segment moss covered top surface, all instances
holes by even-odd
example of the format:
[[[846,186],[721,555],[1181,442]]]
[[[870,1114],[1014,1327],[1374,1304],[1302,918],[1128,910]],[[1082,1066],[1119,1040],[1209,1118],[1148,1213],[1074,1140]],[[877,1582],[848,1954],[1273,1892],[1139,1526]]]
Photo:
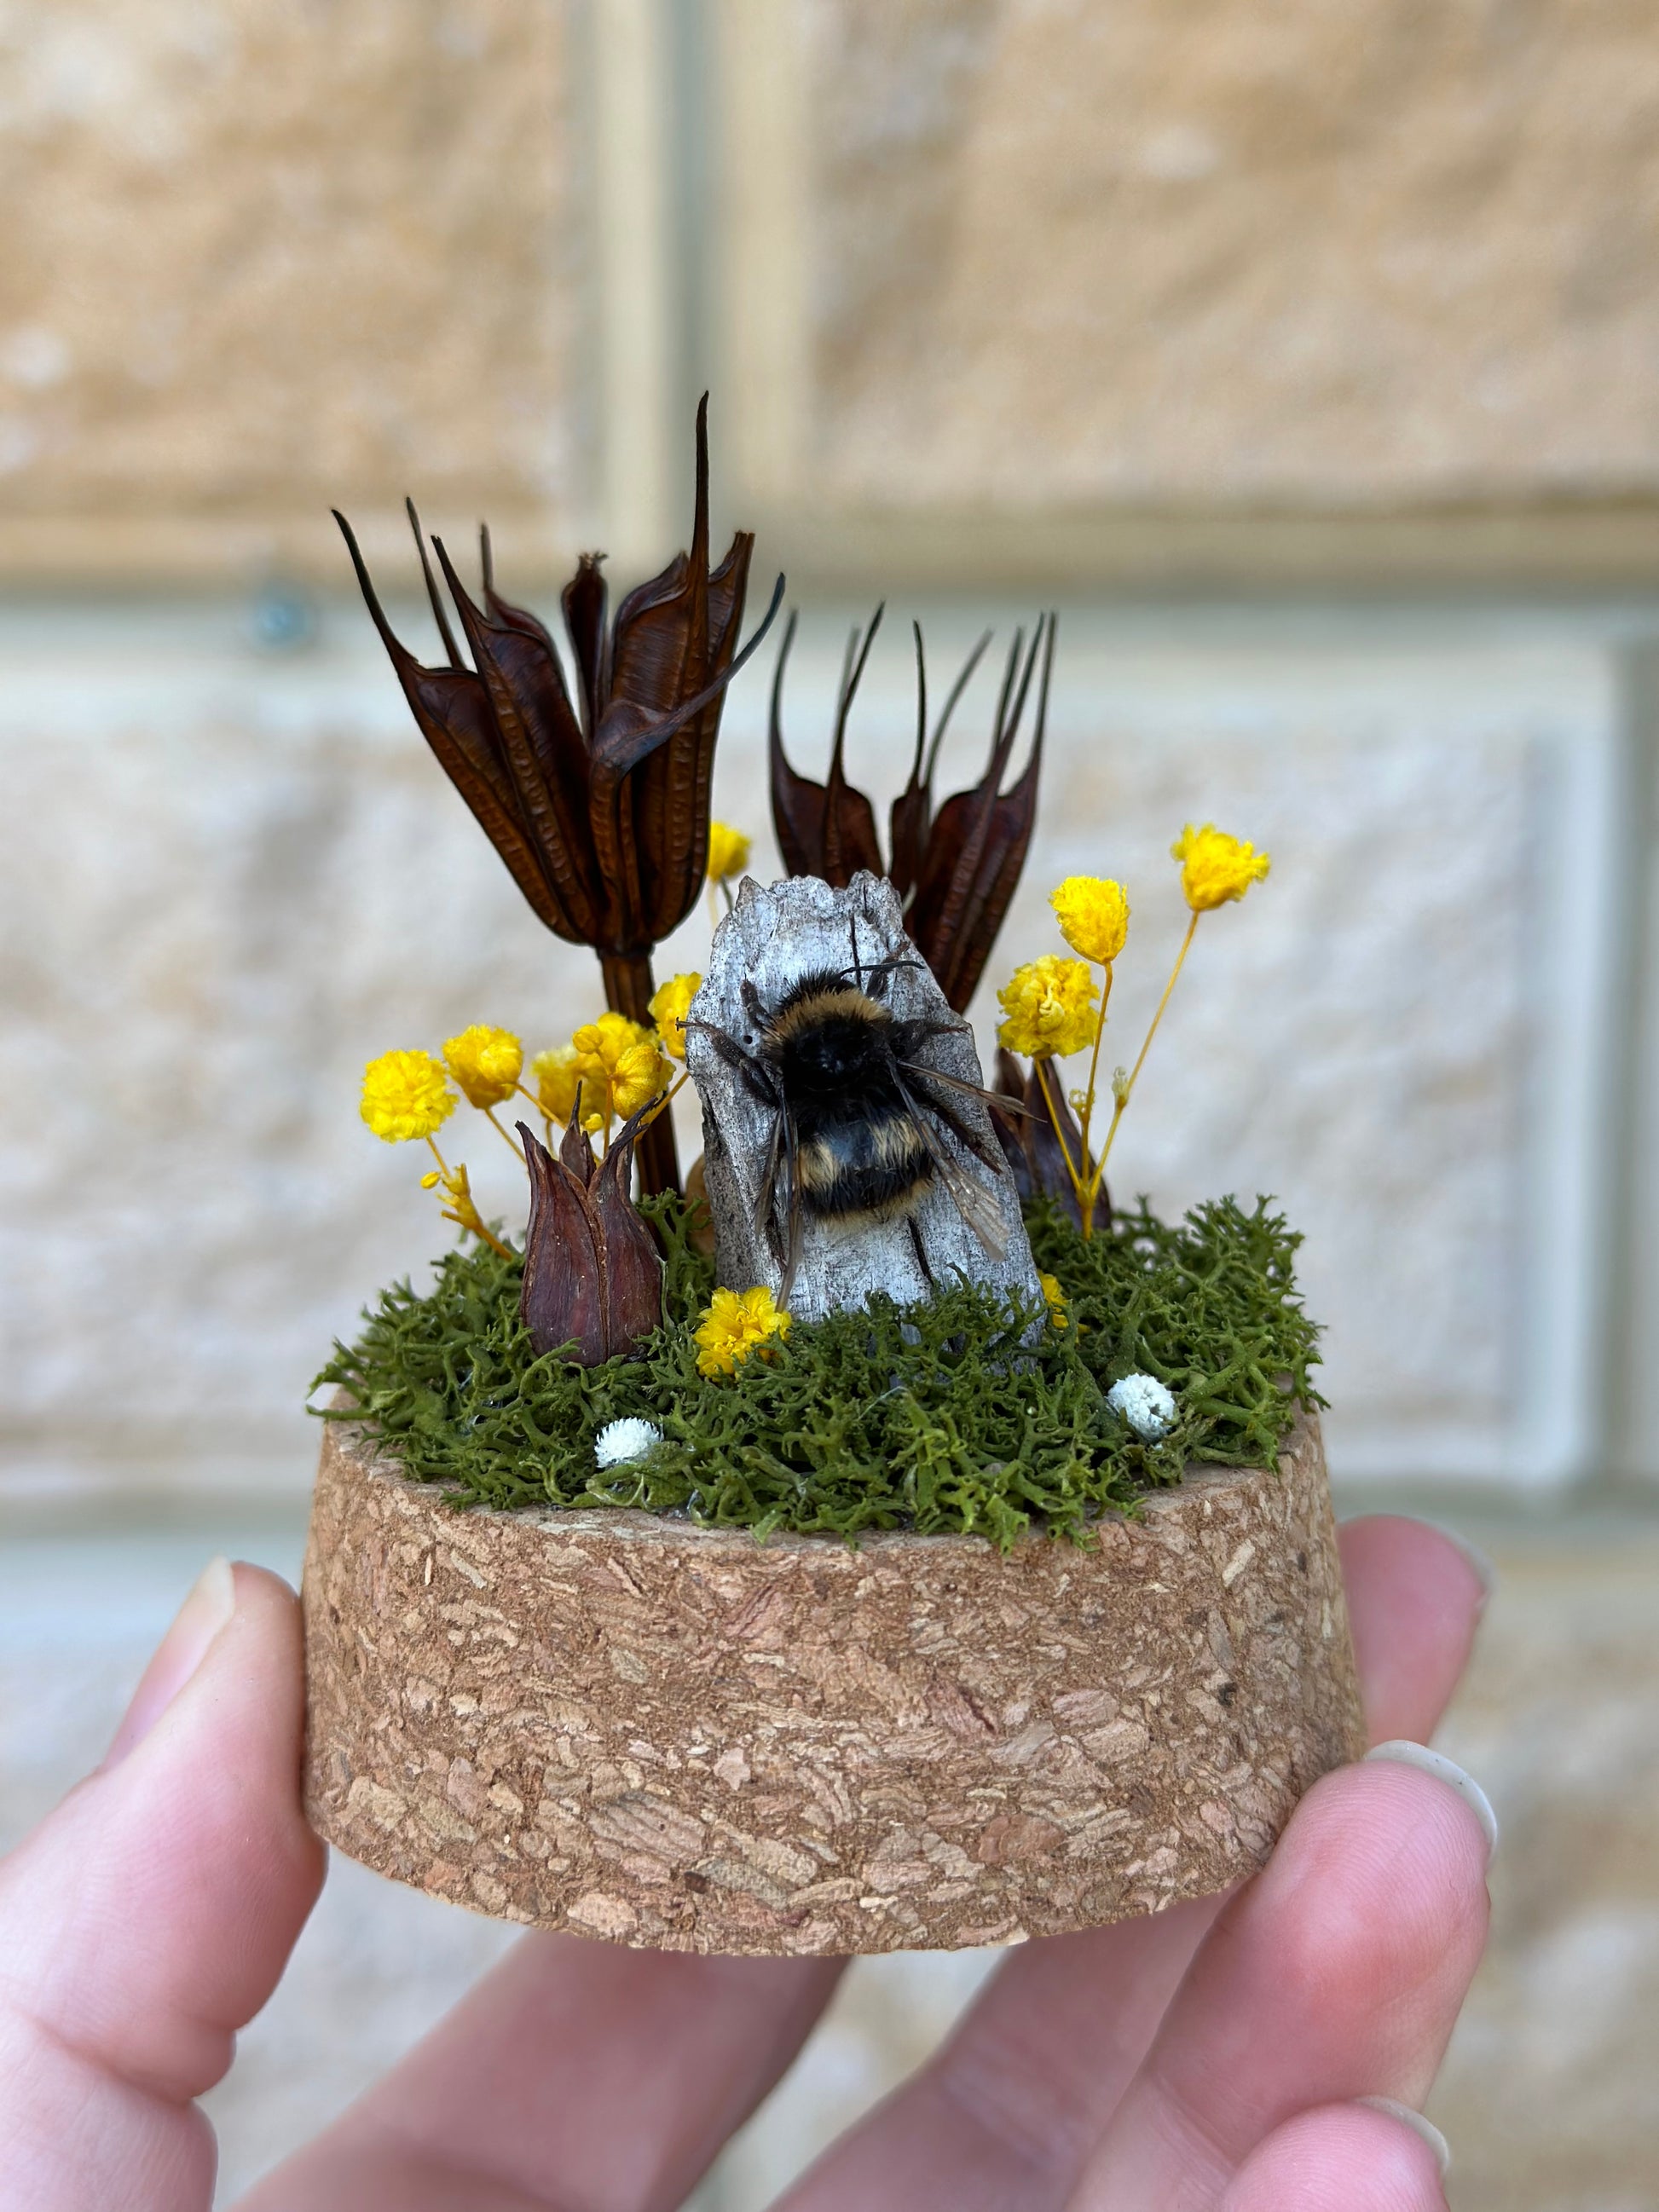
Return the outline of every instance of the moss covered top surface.
[[[424,1294],[402,1282],[384,1291],[355,1344],[339,1347],[317,1382],[343,1386],[413,1480],[441,1483],[455,1505],[646,1508],[714,1525],[855,1536],[880,1529],[976,1534],[1006,1547],[1033,1526],[1078,1538],[1100,1513],[1124,1510],[1195,1462],[1243,1468],[1272,1466],[1299,1404],[1318,1402],[1309,1380],[1318,1331],[1303,1312],[1291,1268],[1298,1237],[1261,1200],[1251,1212],[1224,1199],[1167,1225],[1142,1207],[1085,1242],[1065,1218],[1040,1200],[1027,1214],[1036,1261],[1064,1287],[1067,1326],[964,1285],[909,1309],[888,1302],[795,1328],[778,1348],[715,1380],[699,1375],[692,1332],[714,1287],[713,1263],[689,1243],[685,1211],[672,1199],[647,1202],[667,1249],[664,1324],[634,1358],[586,1369],[534,1352],[518,1316],[520,1265],[480,1246],[447,1255]],[[1160,1442],[1143,1443],[1106,1401],[1112,1383],[1134,1371],[1155,1375],[1176,1395],[1176,1425]],[[663,1436],[645,1462],[599,1471],[594,1441],[606,1424],[628,1416],[653,1421]]]

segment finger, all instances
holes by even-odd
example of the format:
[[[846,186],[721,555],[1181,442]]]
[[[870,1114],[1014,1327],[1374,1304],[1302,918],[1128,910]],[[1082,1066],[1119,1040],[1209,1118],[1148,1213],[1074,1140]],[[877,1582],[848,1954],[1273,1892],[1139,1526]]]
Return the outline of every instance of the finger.
[[[1490,1590],[1490,1571],[1457,1541],[1423,1522],[1395,1516],[1374,1515],[1348,1522],[1338,1531],[1351,1625],[1372,1742],[1400,1737],[1426,1743],[1466,1666]]]
[[[1165,2008],[1221,1904],[1206,1899],[1154,1917],[1022,1947],[1008,1958],[935,2057],[837,2143],[781,2201],[787,2212],[825,2212],[850,2202],[878,2212],[936,2200],[959,2212],[989,2212],[1013,2203],[1031,2212],[1061,2204],[1150,2045]],[[1450,1696],[1473,1639],[1483,1589],[1479,1577],[1454,1543],[1423,1524],[1380,1516],[1341,1531],[1347,1592],[1364,1702],[1383,1735],[1406,1732],[1401,1723],[1430,1725]]]
[[[1224,2194],[1217,2212],[1445,2212],[1443,2140],[1418,2116],[1397,2115],[1359,2105],[1331,2106],[1297,2115],[1273,2133],[1249,2158]]]
[[[1378,2094],[1416,2107],[1425,2098],[1485,1941],[1488,1833],[1464,1795],[1419,1767],[1373,1760],[1325,1778],[1301,1803],[1268,1868],[1224,1911],[1166,2014],[1149,2056],[1116,2112],[1073,2200],[1078,2212],[1133,2204],[1143,2212],[1207,2212],[1261,2141],[1301,2110]]]
[[[568,1936],[530,1936],[411,2056],[333,2127],[244,2198],[239,2212],[671,2212],[796,2055],[828,1999],[844,1962],[837,1960],[702,1958],[623,1949]]]
[[[299,1612],[291,1591],[262,1570],[217,1563],[207,1571],[152,1662],[107,1759],[0,1868],[0,2205],[52,2212],[96,2204],[130,2212],[179,2212],[210,2203],[215,2159],[210,2130],[191,2101],[223,2075],[236,2032],[267,1998],[321,1885],[322,1851],[305,1824],[298,1801],[302,1705]]]

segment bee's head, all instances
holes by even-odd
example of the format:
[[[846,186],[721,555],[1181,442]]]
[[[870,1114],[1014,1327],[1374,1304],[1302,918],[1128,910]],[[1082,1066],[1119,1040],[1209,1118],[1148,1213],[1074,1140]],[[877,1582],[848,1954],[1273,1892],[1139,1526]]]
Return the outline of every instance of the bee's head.
[[[805,977],[793,988],[773,1018],[765,1040],[765,1049],[781,1066],[789,1087],[827,1095],[885,1069],[890,1059],[890,1012],[866,993],[834,975]]]

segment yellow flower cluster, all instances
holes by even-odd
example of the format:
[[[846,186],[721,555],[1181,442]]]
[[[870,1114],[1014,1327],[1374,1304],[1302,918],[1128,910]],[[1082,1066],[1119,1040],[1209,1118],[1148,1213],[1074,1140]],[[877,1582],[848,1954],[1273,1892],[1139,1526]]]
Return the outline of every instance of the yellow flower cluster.
[[[748,865],[751,850],[751,840],[739,830],[720,822],[710,820],[708,838],[708,878],[712,883],[722,883],[742,873]]]
[[[1076,876],[1066,878],[1051,895],[1050,902],[1065,940],[1086,960],[1109,965],[1119,957],[1126,943],[1130,909],[1122,885],[1113,879]]]
[[[1222,903],[1241,900],[1253,884],[1268,876],[1271,862],[1267,853],[1257,854],[1250,842],[1242,842],[1207,823],[1197,828],[1188,823],[1171,847],[1171,856],[1182,864],[1182,886],[1188,906],[1194,915],[1217,908]]]
[[[658,988],[648,1002],[648,1008],[656,1027],[656,1041],[659,1050],[675,1061],[684,1061],[686,1042],[684,1024],[692,1000],[702,985],[702,975],[696,972],[677,975]]]
[[[1039,1280],[1049,1312],[1050,1320],[1054,1327],[1062,1329],[1069,1326],[1066,1297],[1057,1278],[1052,1273],[1045,1271],[1039,1273]]]
[[[1064,1057],[1084,1049],[1094,1041],[1097,1027],[1095,1012],[1098,991],[1087,962],[1048,954],[1020,967],[998,995],[1006,1018],[999,1027],[999,1040],[1008,1049],[1030,1058]]]
[[[369,1062],[365,1067],[360,1109],[362,1117],[376,1136],[389,1143],[430,1138],[453,1110],[456,1099],[447,1086],[444,1067],[427,1052],[391,1051]]]
[[[539,1111],[550,1120],[567,1124],[577,1109],[581,1084],[581,1056],[574,1043],[548,1048],[536,1054],[530,1062],[530,1072],[537,1085],[537,1102]]]
[[[776,1306],[769,1289],[760,1285],[740,1293],[717,1288],[694,1336],[698,1347],[697,1370],[708,1378],[731,1373],[758,1347],[768,1357],[772,1347],[769,1340],[786,1338],[791,1326],[792,1316]]]
[[[669,1079],[670,1070],[650,1030],[618,1012],[608,1012],[593,1023],[577,1029],[572,1041],[577,1057],[584,1124],[630,1117],[660,1093]]]
[[[505,1102],[517,1089],[524,1061],[523,1046],[518,1036],[502,1028],[474,1024],[447,1041],[442,1047],[444,1062],[469,1103],[484,1111]]]

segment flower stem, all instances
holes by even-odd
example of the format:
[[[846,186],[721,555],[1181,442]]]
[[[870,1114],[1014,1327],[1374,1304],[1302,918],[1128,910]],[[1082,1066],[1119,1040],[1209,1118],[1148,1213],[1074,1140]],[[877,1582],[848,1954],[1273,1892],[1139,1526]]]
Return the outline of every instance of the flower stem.
[[[1090,1135],[1097,1095],[1098,1068],[1114,972],[1111,963],[1103,963],[1104,979],[1094,1037],[1079,1132],[1080,1169],[1076,1178],[1081,1233],[1085,1242],[1091,1237],[1094,1206],[1100,1180],[1098,1173],[1090,1175]]]
[[[1063,1126],[1048,1085],[1042,1060],[1040,1057],[1033,1060],[1033,1066],[1048,1109],[1052,1127],[1062,1154],[1062,1158],[1081,1209],[1083,1200],[1083,1185],[1079,1169],[1073,1161],[1065,1137]]]
[[[520,1146],[497,1119],[494,1109],[487,1107],[484,1110],[490,1123],[521,1166],[526,1165]]]
[[[1191,915],[1188,928],[1170,977],[1131,1073],[1115,1103],[1114,1115],[1096,1174],[1097,1185],[1103,1172],[1117,1128],[1139,1077],[1192,945],[1200,915],[1196,909]]]

